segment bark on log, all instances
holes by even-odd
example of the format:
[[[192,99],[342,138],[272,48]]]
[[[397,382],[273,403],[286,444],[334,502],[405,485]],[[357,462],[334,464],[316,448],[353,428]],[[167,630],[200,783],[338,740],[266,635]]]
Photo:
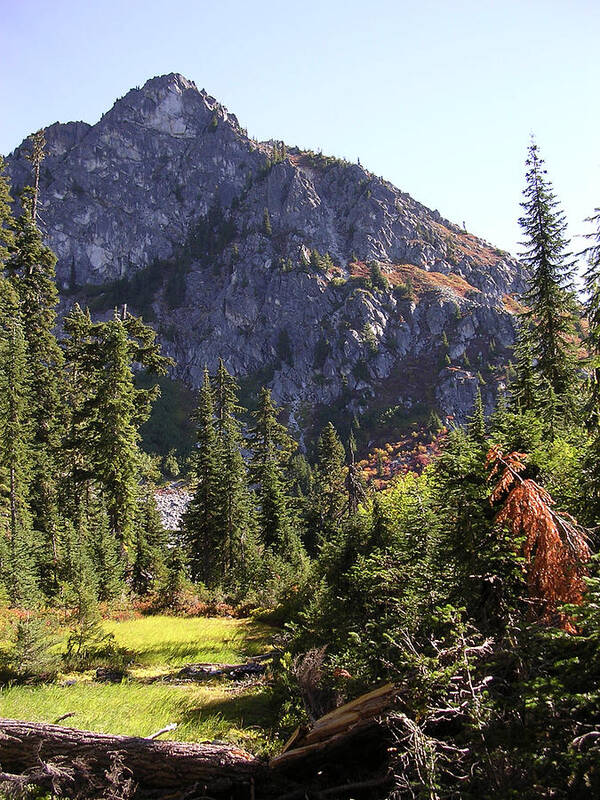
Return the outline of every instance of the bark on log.
[[[307,760],[314,755],[320,756],[340,746],[347,746],[351,739],[363,734],[369,729],[375,729],[378,724],[377,719],[392,707],[398,692],[394,685],[387,684],[371,692],[367,693],[321,717],[310,728],[300,727],[294,732],[284,747],[282,753],[272,758],[269,763],[270,768],[275,770],[288,767]]]
[[[140,788],[157,792],[172,790],[181,791],[196,784],[212,797],[237,796],[233,790],[245,787],[244,793],[238,796],[248,797],[248,787],[264,768],[261,762],[250,754],[238,748],[220,745],[155,741],[141,738],[103,734],[46,724],[39,724],[0,718],[0,762],[4,773],[37,775],[43,765],[51,764],[53,768],[64,768],[73,773],[72,778],[65,778],[68,787],[70,781],[77,791],[84,789],[90,775],[102,778],[115,769],[115,760],[122,773],[130,775]]]
[[[236,680],[253,675],[263,674],[266,670],[266,665],[260,662],[256,659],[252,659],[242,664],[225,664],[203,663],[189,664],[182,668],[178,673],[178,677],[196,680],[208,679],[218,677],[227,677],[231,679]]]
[[[343,796],[361,787],[370,799],[380,795],[374,788],[388,783],[386,730],[378,720],[393,706],[397,693],[395,686],[387,685],[360,697],[322,717],[310,728],[298,729],[285,746],[284,751],[266,764],[243,750],[225,745],[163,741],[96,733],[53,725],[0,719],[0,779],[23,785],[23,776],[44,788],[59,789],[69,797],[99,797],[106,794],[106,787],[117,787],[120,794],[110,793],[112,797],[129,797],[137,790],[137,798],[185,795],[191,791],[216,800],[261,800],[299,792],[304,786],[311,797]]]

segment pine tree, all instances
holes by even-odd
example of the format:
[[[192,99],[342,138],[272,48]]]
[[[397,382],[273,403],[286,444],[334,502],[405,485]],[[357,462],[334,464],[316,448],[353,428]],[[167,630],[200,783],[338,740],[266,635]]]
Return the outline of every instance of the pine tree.
[[[163,357],[155,341],[156,333],[143,324],[141,320],[125,313],[105,322],[94,323],[87,312],[75,307],[65,320],[64,327],[68,337],[65,342],[72,411],[72,415],[65,446],[70,466],[64,489],[70,514],[76,517],[87,504],[88,498],[99,491],[109,517],[111,531],[116,535],[124,552],[130,548],[133,561],[135,519],[138,507],[138,490],[143,459],[139,447],[139,428],[147,419],[158,388],[142,389],[135,388],[133,366],[137,363],[149,372],[163,373],[171,360]]]
[[[263,217],[263,229],[266,236],[272,236],[272,228],[269,211],[267,207],[265,207]]]
[[[467,422],[467,428],[469,436],[474,440],[483,443],[486,437],[486,424],[482,399],[481,390],[478,385],[474,403],[473,411]]]
[[[11,321],[3,319],[4,326],[0,331],[0,472],[4,486],[6,520],[2,537],[8,545],[5,554],[6,563],[2,565],[3,576],[13,603],[27,607],[36,601],[38,594],[37,572],[34,561],[33,530],[30,508],[30,474],[32,458],[32,432],[28,413],[31,402],[31,387],[24,334],[17,311]],[[9,288],[5,286],[4,299],[15,299]]]
[[[278,550],[282,548],[291,524],[290,513],[290,502],[286,489],[284,469],[295,446],[285,427],[277,421],[278,410],[272,400],[270,390],[263,387],[260,394],[258,410],[254,413],[256,422],[249,432],[248,444],[252,451],[250,466],[250,479],[255,488],[260,536],[265,545]]]
[[[34,529],[40,533],[43,543],[40,567],[44,589],[49,593],[56,589],[56,541],[59,519],[56,476],[58,472],[58,460],[64,428],[66,411],[63,401],[63,355],[54,334],[58,296],[55,280],[55,255],[44,244],[32,215],[33,198],[26,192],[23,197],[23,212],[14,224],[14,238],[6,265],[7,274],[19,297],[30,375],[30,404],[29,411],[32,433],[32,449],[30,503]]]
[[[138,507],[136,517],[134,552],[131,581],[134,589],[140,595],[146,594],[164,578],[166,573],[165,561],[167,549],[167,534],[163,526],[157,506],[154,494],[155,487],[153,483],[146,483],[138,499]]]
[[[238,397],[239,387],[220,358],[217,371],[213,381],[216,422],[218,470],[221,479],[219,522],[221,533],[221,583],[231,583],[233,579],[248,581],[251,577],[250,565],[256,563],[257,546],[256,539],[256,526],[248,484],[247,468],[242,453],[243,442],[242,424],[238,416],[245,410],[239,404]]]
[[[137,498],[138,456],[138,444],[140,437],[136,423],[138,418],[137,393],[134,387],[127,333],[122,321],[116,316],[107,322],[101,346],[101,358],[104,368],[97,376],[97,387],[95,396],[87,407],[93,414],[88,426],[95,452],[94,469],[102,488],[111,525],[120,540],[128,546],[132,541]]]
[[[324,429],[317,443],[317,461],[313,475],[313,491],[308,501],[307,530],[305,541],[309,554],[315,555],[320,540],[331,538],[339,528],[344,514],[347,509],[346,483],[345,450],[331,421]]]
[[[5,174],[5,164],[4,160],[0,155],[0,269],[4,264],[8,257],[14,242],[14,225],[11,208],[12,200],[10,193],[10,182],[8,178]]]
[[[85,517],[79,520],[79,526],[85,526],[90,547],[90,555],[97,584],[98,600],[103,601],[111,601],[125,592],[125,574],[127,566],[124,561],[119,541],[111,527],[106,509],[100,497],[94,497],[86,504]]]
[[[45,157],[45,152],[46,142],[44,129],[41,129],[28,137],[31,143],[31,151],[24,157],[33,164],[34,178],[34,183],[32,195],[31,214],[31,219],[35,225],[37,221],[37,209],[39,198],[39,188],[40,166]]]
[[[521,412],[532,411],[538,409],[540,404],[541,382],[534,365],[534,344],[532,339],[531,324],[523,319],[518,326],[516,342],[514,346],[515,364],[514,377],[510,385],[510,393],[512,405]]]
[[[549,180],[537,144],[533,141],[528,150],[526,181],[522,206],[525,214],[518,221],[525,235],[524,250],[520,260],[529,273],[528,287],[522,299],[528,309],[523,316],[530,324],[535,368],[541,379],[546,379],[558,397],[564,399],[570,387],[574,370],[573,346],[569,338],[573,332],[574,301],[572,283],[573,263],[567,250],[568,243],[565,238],[566,222]]]
[[[594,215],[587,220],[596,225],[597,231],[586,235],[593,243],[583,251],[588,260],[588,268],[584,276],[584,287],[586,295],[585,308],[585,313],[588,323],[587,345],[589,349],[592,370],[591,381],[591,396],[587,415],[587,424],[591,427],[597,429],[600,425],[600,209],[596,209]]]
[[[208,371],[205,367],[203,384],[200,390],[199,402],[195,417],[197,443],[193,458],[193,466],[196,482],[196,488],[183,519],[183,529],[189,552],[190,569],[193,580],[200,581],[213,586],[219,581],[220,573],[221,532],[219,526],[221,521],[220,506],[221,477],[218,467],[218,441],[211,383]]]

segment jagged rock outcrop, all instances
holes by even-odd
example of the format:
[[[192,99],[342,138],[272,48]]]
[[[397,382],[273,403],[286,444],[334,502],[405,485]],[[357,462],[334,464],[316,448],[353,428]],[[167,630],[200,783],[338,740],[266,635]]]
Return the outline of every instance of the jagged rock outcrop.
[[[213,368],[219,355],[234,374],[270,384],[275,398],[289,406],[292,423],[324,403],[353,414],[373,406],[406,412],[418,405],[434,406],[460,420],[469,413],[481,372],[489,403],[514,336],[509,295],[523,288],[516,261],[416,202],[410,196],[360,166],[271,142],[254,142],[221,104],[178,74],[156,77],[116,102],[97,124],[57,123],[46,128],[48,155],[41,168],[40,215],[47,240],[58,256],[57,270],[64,308],[79,300],[102,314],[123,301],[155,325],[168,353],[177,360],[176,375],[197,386],[205,363]],[[26,141],[6,159],[15,192],[31,180]]]

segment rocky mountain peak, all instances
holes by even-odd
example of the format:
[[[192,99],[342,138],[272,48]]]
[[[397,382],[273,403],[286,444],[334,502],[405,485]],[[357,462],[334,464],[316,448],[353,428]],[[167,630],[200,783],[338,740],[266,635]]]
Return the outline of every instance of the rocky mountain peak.
[[[177,73],[170,73],[149,80],[140,88],[132,89],[122,98],[116,101],[112,109],[104,116],[102,121],[110,125],[119,124],[128,124],[137,125],[164,134],[189,138],[200,136],[207,131],[209,124],[213,127],[221,121],[237,128],[237,119],[204,90],[198,90],[194,82]]]
[[[41,171],[40,198],[48,241],[58,256],[57,272],[65,308],[77,299],[101,314],[122,301],[154,323],[167,350],[178,361],[177,376],[197,386],[205,363],[213,368],[219,357],[250,386],[259,381],[271,385],[275,399],[288,405],[292,417],[327,407],[344,418],[377,407],[404,418],[427,406],[461,419],[469,413],[478,382],[491,402],[513,335],[513,294],[523,287],[518,264],[508,255],[454,224],[360,165],[272,141],[255,143],[217,100],[176,72],[154,78],[117,101],[95,126],[77,122],[47,128],[48,154]],[[30,180],[30,165],[21,146],[7,159],[15,193]]]

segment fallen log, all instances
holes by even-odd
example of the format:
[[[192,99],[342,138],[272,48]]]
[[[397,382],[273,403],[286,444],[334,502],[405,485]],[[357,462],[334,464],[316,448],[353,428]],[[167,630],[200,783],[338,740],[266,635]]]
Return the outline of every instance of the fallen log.
[[[264,673],[266,669],[266,665],[262,663],[264,659],[254,658],[242,664],[229,664],[201,663],[189,664],[184,667],[177,673],[177,677],[195,680],[209,679],[219,677],[227,677],[234,680],[238,680],[247,677]]]
[[[280,754],[272,758],[269,763],[270,768],[276,770],[287,767],[301,761],[305,761],[314,755],[322,756],[327,752],[340,746],[347,746],[350,740],[378,726],[378,718],[392,707],[399,691],[393,684],[387,684],[339,707],[318,719],[311,727],[301,726],[293,733]]]
[[[149,740],[141,738],[103,734],[51,725],[0,718],[0,760],[4,780],[10,782],[10,774],[17,781],[26,776],[31,782],[45,787],[93,797],[97,788],[112,774],[120,773],[122,782],[128,775],[141,795],[171,791],[179,792],[196,785],[211,797],[248,797],[249,786],[265,767],[260,761],[242,749],[222,745]]]
[[[110,796],[144,798],[200,796],[221,800],[270,800],[282,797],[314,798],[339,797],[379,798],[391,779],[388,764],[389,735],[380,718],[394,705],[397,693],[395,686],[387,685],[360,697],[320,718],[309,728],[298,728],[281,753],[267,763],[238,748],[219,744],[173,742],[96,733],[53,725],[0,719],[0,780],[21,787],[29,782],[56,793],[72,797],[95,798]]]

